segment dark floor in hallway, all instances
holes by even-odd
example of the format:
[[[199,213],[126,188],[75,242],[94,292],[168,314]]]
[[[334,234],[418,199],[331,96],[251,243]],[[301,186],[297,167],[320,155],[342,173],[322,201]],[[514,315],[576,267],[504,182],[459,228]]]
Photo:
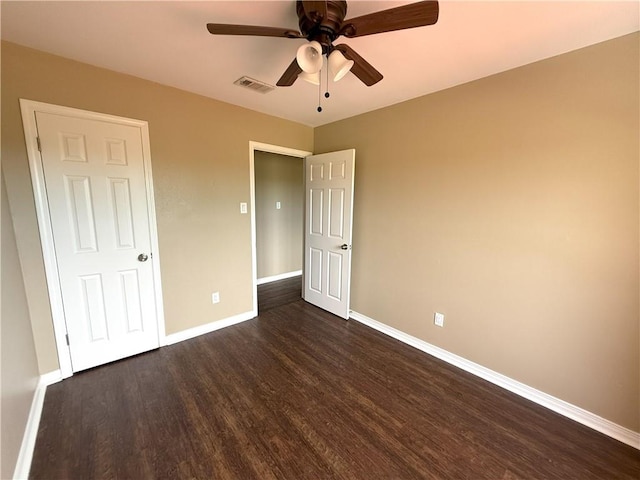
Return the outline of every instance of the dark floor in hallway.
[[[258,312],[261,313],[273,308],[291,303],[301,299],[302,295],[302,276],[296,276],[291,278],[263,284],[258,286]]]

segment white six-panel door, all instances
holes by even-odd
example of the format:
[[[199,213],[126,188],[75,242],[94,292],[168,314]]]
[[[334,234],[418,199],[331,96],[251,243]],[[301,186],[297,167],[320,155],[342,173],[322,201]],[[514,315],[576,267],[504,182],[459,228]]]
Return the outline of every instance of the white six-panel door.
[[[35,112],[58,272],[73,371],[79,371],[159,347],[158,324],[154,286],[149,218],[143,158],[143,141],[140,128],[116,123],[41,112]]]
[[[305,159],[305,179],[306,201],[305,230],[305,274],[304,297],[306,301],[345,319],[349,318],[353,196],[355,157],[355,149],[310,156]]]

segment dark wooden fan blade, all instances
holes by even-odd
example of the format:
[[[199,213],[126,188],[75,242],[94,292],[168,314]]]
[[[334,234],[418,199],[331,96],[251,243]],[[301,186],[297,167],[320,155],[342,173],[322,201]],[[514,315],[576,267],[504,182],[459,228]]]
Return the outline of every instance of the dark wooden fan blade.
[[[368,86],[371,86],[383,79],[383,75],[378,71],[362,57],[357,53],[348,45],[344,44],[340,44],[333,47],[338,50],[348,59],[354,61],[354,64],[350,71],[364,83]]]
[[[381,11],[347,20],[343,22],[340,34],[350,38],[385,32],[431,25],[437,23],[439,12],[439,6],[438,1],[424,1],[415,3]]]
[[[302,70],[294,57],[294,59],[292,62],[275,85],[282,87],[287,86],[291,86],[297,80],[298,76],[302,71]]]
[[[207,28],[210,33],[216,35],[238,35],[261,36],[274,37],[297,38],[304,38],[300,33],[294,30],[274,27],[256,26],[242,25],[220,24],[208,23]]]
[[[326,0],[313,1],[309,0],[302,0],[302,4],[304,12],[306,17],[310,20],[317,23],[327,16],[327,5]]]

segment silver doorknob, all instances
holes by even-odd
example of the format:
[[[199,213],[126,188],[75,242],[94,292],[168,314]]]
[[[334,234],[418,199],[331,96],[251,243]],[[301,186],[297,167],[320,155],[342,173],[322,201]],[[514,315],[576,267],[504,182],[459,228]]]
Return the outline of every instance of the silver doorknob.
[[[138,261],[142,262],[146,262],[148,259],[149,258],[147,254],[142,253],[137,257]]]
[[[343,250],[348,250],[349,248],[350,247],[346,244],[344,244],[339,247]]]

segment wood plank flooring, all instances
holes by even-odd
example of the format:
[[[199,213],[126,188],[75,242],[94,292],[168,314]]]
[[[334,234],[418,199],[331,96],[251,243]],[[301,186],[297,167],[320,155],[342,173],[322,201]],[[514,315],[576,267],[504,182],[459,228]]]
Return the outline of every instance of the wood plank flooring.
[[[356,322],[339,319],[298,299],[262,309],[258,318],[181,343],[81,373],[47,389],[30,477],[36,479],[503,479],[640,479],[640,452],[442,362]]]
[[[264,284],[258,286],[258,312],[261,313],[273,308],[291,303],[302,298],[302,276],[297,276],[291,278]]]

